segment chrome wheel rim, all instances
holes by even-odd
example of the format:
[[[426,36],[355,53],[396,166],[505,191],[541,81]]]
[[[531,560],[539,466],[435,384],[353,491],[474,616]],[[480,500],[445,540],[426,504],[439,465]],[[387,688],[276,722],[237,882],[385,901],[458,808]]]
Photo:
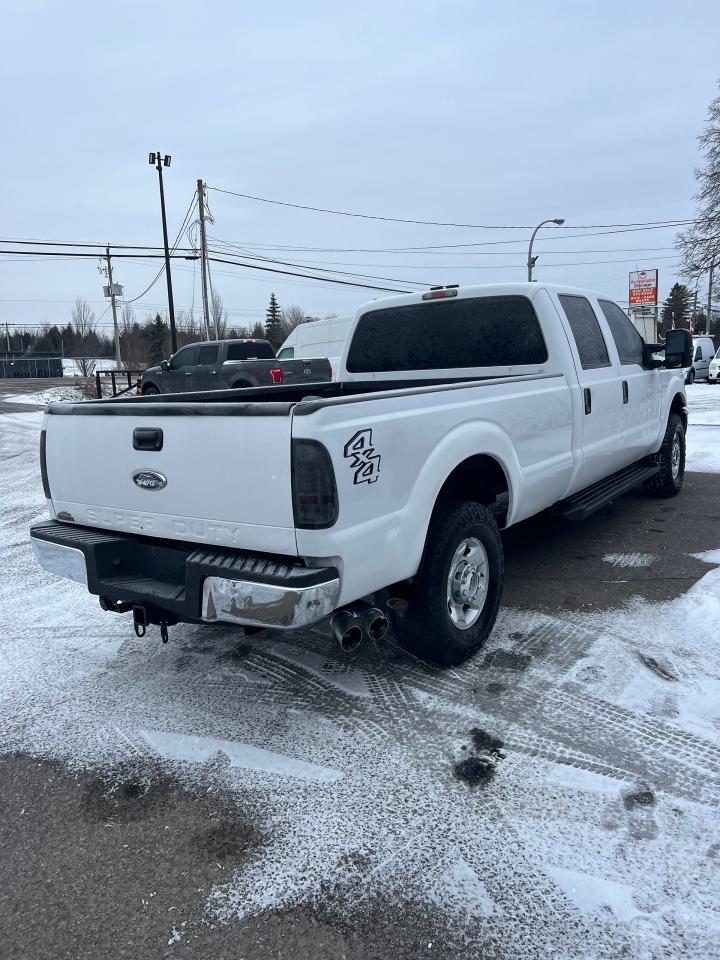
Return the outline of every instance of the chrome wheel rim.
[[[474,625],[480,616],[486,602],[488,586],[488,557],[483,545],[477,538],[471,537],[461,541],[452,558],[447,581],[447,606],[448,614],[454,626],[462,630],[468,629]]]
[[[677,479],[680,471],[681,457],[681,447],[679,430],[676,428],[673,438],[671,450],[671,473],[673,479]]]

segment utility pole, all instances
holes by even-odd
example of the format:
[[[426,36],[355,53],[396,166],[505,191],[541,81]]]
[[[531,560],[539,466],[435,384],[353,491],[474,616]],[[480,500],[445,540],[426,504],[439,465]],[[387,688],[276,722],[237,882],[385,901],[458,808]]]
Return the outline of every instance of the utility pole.
[[[7,349],[8,353],[11,352],[11,347],[9,329],[8,323],[6,321],[5,325],[6,329],[6,333]]]
[[[150,152],[149,157],[149,164],[155,166],[158,172],[165,256],[165,268],[167,285],[171,343],[172,354],[177,351],[177,342],[171,274],[170,269],[170,257],[165,206],[162,166],[170,167],[171,155],[162,156],[159,152]]]
[[[707,300],[707,309],[706,332],[709,336],[711,328],[712,292],[714,273],[714,259],[710,261],[709,274],[709,282]]]
[[[199,210],[201,253],[201,270],[203,314],[205,329],[207,338],[210,339],[210,321],[208,299],[207,266],[207,246],[205,224],[205,212],[204,185],[202,179],[198,179],[197,184],[197,191]],[[216,328],[215,332],[216,340],[218,337],[218,332]]]
[[[107,270],[111,304],[113,319],[115,354],[117,369],[121,369],[120,341],[116,307],[116,301],[113,283],[110,249],[109,244],[106,249]]]

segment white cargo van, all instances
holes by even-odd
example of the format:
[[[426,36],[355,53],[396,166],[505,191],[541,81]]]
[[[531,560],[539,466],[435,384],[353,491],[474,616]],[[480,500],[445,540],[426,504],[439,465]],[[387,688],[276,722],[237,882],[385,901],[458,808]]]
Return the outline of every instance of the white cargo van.
[[[709,379],[709,365],[715,354],[715,347],[712,338],[708,336],[695,336],[693,339],[693,363],[686,380],[687,383],[692,383],[696,380]]]
[[[332,379],[336,379],[339,368],[339,361],[348,332],[353,320],[353,316],[344,316],[304,322],[295,327],[281,347],[276,358],[280,360],[327,358],[331,364],[333,372]]]

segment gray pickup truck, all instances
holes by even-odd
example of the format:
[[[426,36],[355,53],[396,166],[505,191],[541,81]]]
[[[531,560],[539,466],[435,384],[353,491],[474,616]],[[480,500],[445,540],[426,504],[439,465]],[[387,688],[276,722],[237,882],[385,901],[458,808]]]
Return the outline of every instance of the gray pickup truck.
[[[282,384],[290,385],[331,380],[332,372],[329,360],[325,358],[290,360],[278,360],[269,341],[254,339],[234,339],[194,343],[183,347],[169,359],[144,371],[141,383],[141,394],[161,394]]]

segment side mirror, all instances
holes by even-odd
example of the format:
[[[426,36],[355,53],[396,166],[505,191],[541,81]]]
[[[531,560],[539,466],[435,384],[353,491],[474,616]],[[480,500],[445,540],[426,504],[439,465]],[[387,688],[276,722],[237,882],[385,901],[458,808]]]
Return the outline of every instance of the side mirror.
[[[171,369],[171,361],[169,360],[163,360],[160,365],[162,370],[166,371]]]
[[[656,369],[664,366],[663,348],[661,344],[653,344],[643,343],[643,367],[646,369]]]
[[[686,368],[691,366],[693,358],[693,343],[692,336],[688,330],[682,329],[668,330],[666,334],[665,351],[665,366],[668,368]]]

